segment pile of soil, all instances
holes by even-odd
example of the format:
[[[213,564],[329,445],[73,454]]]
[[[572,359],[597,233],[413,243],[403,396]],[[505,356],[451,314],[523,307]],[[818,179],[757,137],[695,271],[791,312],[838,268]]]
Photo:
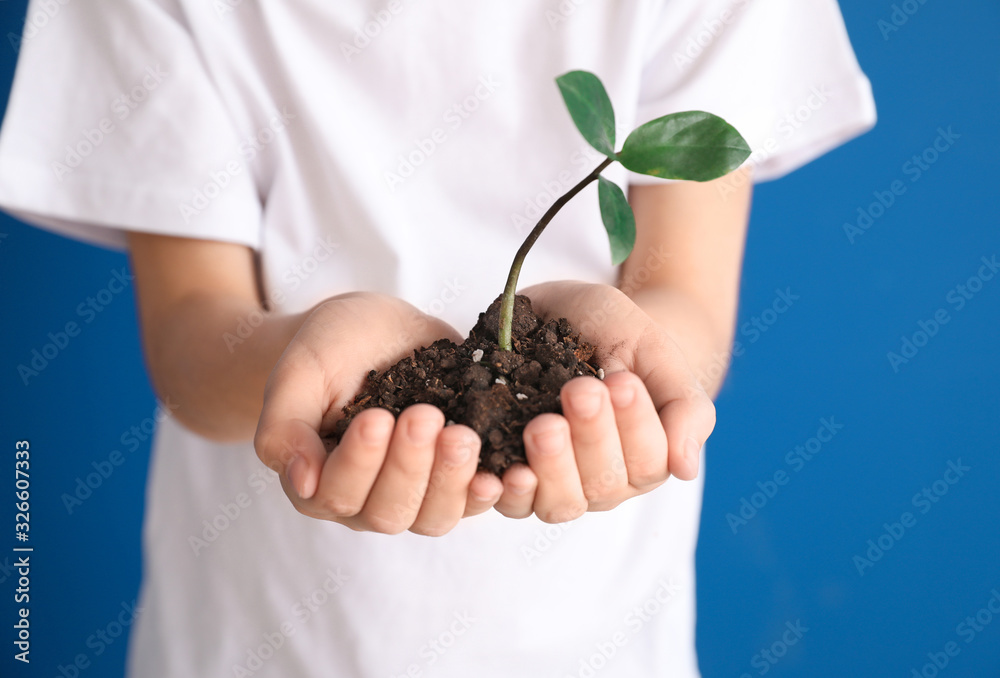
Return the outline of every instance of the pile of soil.
[[[464,424],[476,431],[482,440],[479,468],[501,476],[512,464],[526,461],[522,437],[524,426],[541,413],[561,413],[559,390],[571,378],[586,375],[603,378],[603,370],[596,364],[593,347],[584,342],[565,319],[544,321],[536,316],[527,297],[517,296],[515,302],[512,336],[513,351],[501,351],[498,346],[499,298],[483,313],[462,345],[443,339],[413,353],[383,372],[370,371],[365,389],[343,408],[344,416],[326,441],[329,450],[335,446],[356,414],[368,408],[382,407],[397,416],[411,404],[428,403],[441,409],[449,423]]]

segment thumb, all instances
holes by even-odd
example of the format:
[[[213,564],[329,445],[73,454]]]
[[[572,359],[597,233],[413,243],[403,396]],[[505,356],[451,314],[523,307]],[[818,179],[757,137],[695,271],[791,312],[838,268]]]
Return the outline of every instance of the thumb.
[[[678,346],[661,331],[650,330],[641,337],[636,348],[634,371],[643,381],[657,410],[667,438],[669,473],[683,480],[692,480],[699,474],[700,450],[714,429],[716,421],[716,412],[714,404],[695,376]]]
[[[294,369],[295,355],[282,357],[269,379],[264,394],[264,403],[254,439],[254,445],[258,458],[267,466],[279,474],[283,487],[290,498],[308,499],[315,494],[321,470],[327,456],[326,450],[319,433],[325,407],[322,375],[316,370]]]
[[[308,335],[304,335],[303,340],[316,346],[317,352],[324,354],[330,338],[326,324],[341,328],[354,328],[353,332],[337,331],[338,344],[337,359],[338,366],[356,366],[366,373],[369,369],[384,370],[415,349],[429,345],[443,338],[460,344],[463,338],[453,327],[439,318],[423,312],[403,300],[373,293],[340,300],[336,305],[328,306],[333,316],[317,327],[310,325]],[[356,390],[360,383],[347,383],[347,391]],[[344,398],[354,394],[341,392],[334,395]]]
[[[258,457],[267,465],[278,473],[286,494],[306,500],[314,495],[318,485],[320,473],[327,456],[326,449],[317,433],[305,421],[292,419],[278,422],[265,429],[260,425],[254,442]]]

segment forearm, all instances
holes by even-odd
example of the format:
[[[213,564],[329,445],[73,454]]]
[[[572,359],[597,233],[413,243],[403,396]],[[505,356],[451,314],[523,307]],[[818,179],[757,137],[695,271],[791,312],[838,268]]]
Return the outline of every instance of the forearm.
[[[174,414],[184,425],[203,436],[224,442],[248,440],[253,437],[262,405],[264,387],[270,371],[308,314],[285,316],[265,313],[259,305],[236,296],[192,294],[178,300],[144,329],[144,346],[149,369],[155,387],[161,398],[168,398],[178,406]]]
[[[665,185],[635,186],[630,189],[630,198],[637,220],[637,240],[635,249],[621,270],[621,288],[661,327],[672,336],[683,352],[695,376],[713,399],[721,387],[730,359],[735,329],[742,259],[751,199],[750,170],[738,170],[731,176],[705,183],[683,182]]]
[[[731,324],[713,318],[699,301],[680,291],[666,285],[656,286],[647,286],[629,293],[634,302],[674,339],[686,357],[695,375],[711,398],[715,399],[724,380],[729,363],[734,332],[735,318]]]

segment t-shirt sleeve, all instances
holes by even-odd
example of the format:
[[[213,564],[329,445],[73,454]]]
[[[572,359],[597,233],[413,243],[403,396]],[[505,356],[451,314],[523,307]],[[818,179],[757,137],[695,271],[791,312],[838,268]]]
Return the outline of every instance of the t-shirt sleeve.
[[[22,220],[76,238],[114,248],[124,247],[126,230],[234,242],[258,247],[262,204],[253,177],[240,159],[238,134],[178,10],[169,0],[91,0],[58,4],[58,10],[24,34],[9,103],[0,133],[0,207]],[[45,14],[44,2],[31,1],[28,16]]]
[[[665,114],[687,110],[704,110],[725,118],[745,137],[754,153],[749,160],[756,182],[779,178],[873,127],[877,116],[870,84],[858,65],[836,0],[670,0],[662,2],[663,19],[652,22],[646,64],[642,77],[637,123],[643,123]],[[660,180],[631,173],[632,183],[652,183]]]

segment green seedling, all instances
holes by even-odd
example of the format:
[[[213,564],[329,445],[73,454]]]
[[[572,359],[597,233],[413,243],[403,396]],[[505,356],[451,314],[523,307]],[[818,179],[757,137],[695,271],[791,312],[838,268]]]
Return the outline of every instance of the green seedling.
[[[619,152],[615,151],[615,117],[610,99],[598,76],[586,71],[571,71],[556,79],[564,101],[577,128],[591,146],[606,157],[594,170],[553,203],[526,237],[514,258],[502,297],[500,313],[499,346],[502,350],[512,351],[511,332],[515,294],[520,271],[527,253],[559,210],[587,185],[597,179],[599,204],[603,222],[609,238],[613,266],[619,265],[630,255],[635,243],[635,218],[624,192],[618,185],[599,174],[616,160],[631,171],[665,179],[707,181],[720,177],[739,167],[751,155],[751,149],[737,130],[720,117],[701,111],[686,111],[663,116],[640,126],[629,134]]]

